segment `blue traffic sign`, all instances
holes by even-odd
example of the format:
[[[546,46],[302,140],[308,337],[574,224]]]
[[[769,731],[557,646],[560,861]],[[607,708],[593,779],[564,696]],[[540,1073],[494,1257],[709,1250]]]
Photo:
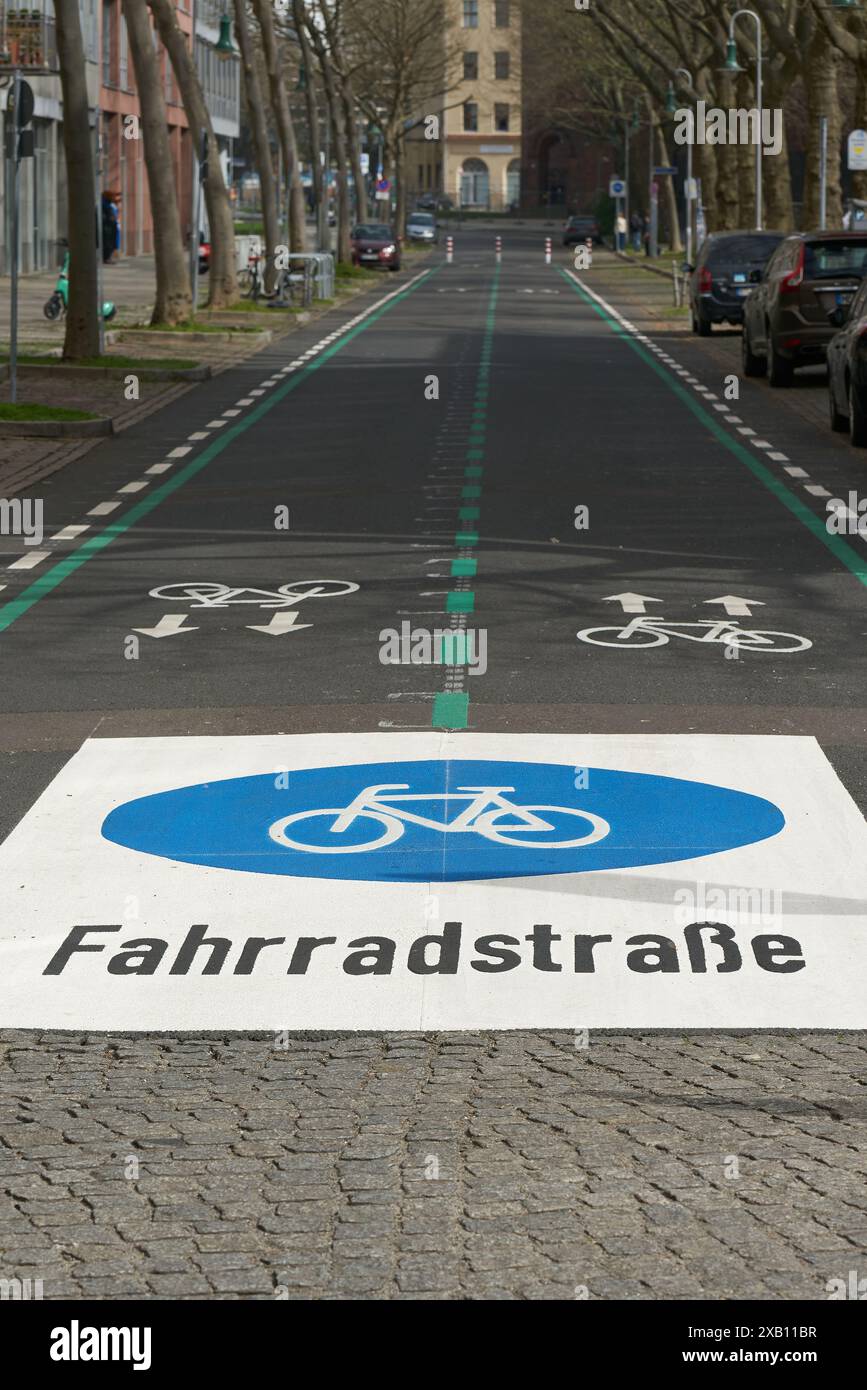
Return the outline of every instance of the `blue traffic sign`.
[[[115,808],[101,825],[103,838],[129,849],[183,863],[257,874],[406,883],[466,881],[570,873],[674,862],[714,854],[767,839],[783,830],[786,818],[775,804],[758,796],[707,783],[634,772],[519,761],[435,759],[346,765],[225,779],[140,797]]]

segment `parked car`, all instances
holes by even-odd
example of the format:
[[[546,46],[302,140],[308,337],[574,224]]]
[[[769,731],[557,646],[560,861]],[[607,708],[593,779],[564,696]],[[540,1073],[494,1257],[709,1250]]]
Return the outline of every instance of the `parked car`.
[[[198,266],[199,274],[204,274],[209,271],[210,265],[211,246],[208,240],[206,240],[204,232],[200,230],[199,237],[199,257]]]
[[[415,211],[409,215],[406,226],[408,240],[431,244],[436,244],[439,239],[438,228],[435,216],[431,212]]]
[[[743,304],[755,281],[753,277],[756,271],[760,272],[785,234],[777,232],[738,231],[710,235],[703,241],[694,266],[687,265],[685,269],[689,275],[689,302],[693,333],[709,337],[714,323],[740,324],[743,320]]]
[[[848,428],[851,444],[862,447],[867,446],[867,276],[848,307],[835,309],[835,317],[843,325],[831,339],[827,347],[829,417],[831,429],[842,432]]]
[[[592,240],[594,244],[601,244],[601,231],[597,218],[591,215],[572,215],[564,223],[562,245],[569,246],[584,243],[588,238]]]
[[[789,387],[797,367],[824,362],[828,345],[841,323],[837,310],[846,309],[858,291],[867,263],[867,233],[817,232],[790,235],[777,247],[745,304],[743,342],[742,347],[744,373],[753,377],[766,371],[771,386]]]
[[[394,271],[400,270],[401,262],[399,241],[392,228],[386,224],[376,223],[358,224],[353,230],[351,236],[352,260],[355,265],[379,266]]]
[[[435,212],[450,212],[454,210],[454,204],[451,198],[443,194],[431,193],[426,193],[419,196],[416,200],[416,208],[421,211]]]

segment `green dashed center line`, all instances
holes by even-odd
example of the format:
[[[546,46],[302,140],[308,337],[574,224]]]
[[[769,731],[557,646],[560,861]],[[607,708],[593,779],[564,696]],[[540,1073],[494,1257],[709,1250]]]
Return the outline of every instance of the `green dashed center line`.
[[[471,423],[467,436],[465,479],[457,515],[464,528],[455,533],[454,544],[458,554],[451,562],[451,577],[461,580],[473,579],[477,572],[477,558],[469,553],[479,542],[478,522],[481,514],[480,506],[485,448],[490,367],[501,268],[497,265],[489,298]],[[432,726],[437,729],[457,730],[466,728],[469,720],[469,692],[448,690],[437,693],[433,703]],[[471,589],[459,586],[447,595],[445,611],[450,614],[469,614],[475,611],[475,592]],[[464,643],[464,658],[468,654]]]
[[[591,297],[568,273],[561,269],[560,273],[582,299],[656,374],[693,414],[753,475],[766,488],[846,567],[861,584],[867,587],[867,563],[845,540],[828,532],[823,521],[772,472],[742,444],[730,436],[727,430],[642,346],[632,334]]]
[[[198,455],[104,529],[84,542],[45,572],[17,596],[0,607],[0,634],[87,562],[154,510],[164,501],[193,478],[224,450],[355,338],[429,280],[441,267],[437,266],[422,274],[421,278],[372,313],[293,375],[236,424],[226,429]]]

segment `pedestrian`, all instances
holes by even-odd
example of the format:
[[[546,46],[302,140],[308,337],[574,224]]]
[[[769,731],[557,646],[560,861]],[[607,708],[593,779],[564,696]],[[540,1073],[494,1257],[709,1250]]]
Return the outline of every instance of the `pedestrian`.
[[[115,253],[117,241],[117,228],[118,224],[117,211],[113,193],[109,190],[104,190],[101,196],[102,244],[102,252],[103,262],[107,263]]]
[[[646,256],[650,257],[651,252],[650,239],[650,219],[646,214],[642,214],[642,237]]]
[[[632,248],[635,252],[640,252],[641,248],[642,220],[643,215],[637,211],[633,211],[630,217],[630,228]]]
[[[626,247],[627,225],[627,219],[621,211],[616,218],[615,224],[616,250],[619,252],[624,252]]]

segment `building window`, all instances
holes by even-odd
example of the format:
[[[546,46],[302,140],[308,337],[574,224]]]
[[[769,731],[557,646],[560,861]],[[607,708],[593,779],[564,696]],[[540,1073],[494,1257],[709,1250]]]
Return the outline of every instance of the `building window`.
[[[494,109],[495,116],[494,123],[495,130],[501,132],[508,132],[510,128],[510,108],[509,104],[501,104],[497,103]]]
[[[478,61],[478,52],[466,51],[463,55],[463,77],[465,81],[474,81],[478,79],[479,72]]]
[[[478,28],[479,17],[478,8],[478,0],[463,0],[463,27],[472,28]]]
[[[494,55],[494,75],[497,80],[504,80],[509,78],[510,74],[510,55],[509,51],[497,51]]]
[[[487,166],[484,161],[477,159],[467,159],[463,163],[459,178],[460,205],[467,207],[484,208],[489,207],[489,174]]]
[[[130,85],[129,80],[128,41],[126,21],[121,14],[119,36],[119,83],[121,88],[128,90]]]
[[[510,27],[510,0],[495,0],[494,7],[495,23],[495,27],[500,28],[506,28]]]
[[[465,132],[478,132],[478,104],[474,102],[466,102],[463,108],[463,128]]]
[[[114,35],[117,19],[117,5],[116,0],[105,0],[102,11],[102,79],[103,85],[111,87],[116,85],[114,74]]]

